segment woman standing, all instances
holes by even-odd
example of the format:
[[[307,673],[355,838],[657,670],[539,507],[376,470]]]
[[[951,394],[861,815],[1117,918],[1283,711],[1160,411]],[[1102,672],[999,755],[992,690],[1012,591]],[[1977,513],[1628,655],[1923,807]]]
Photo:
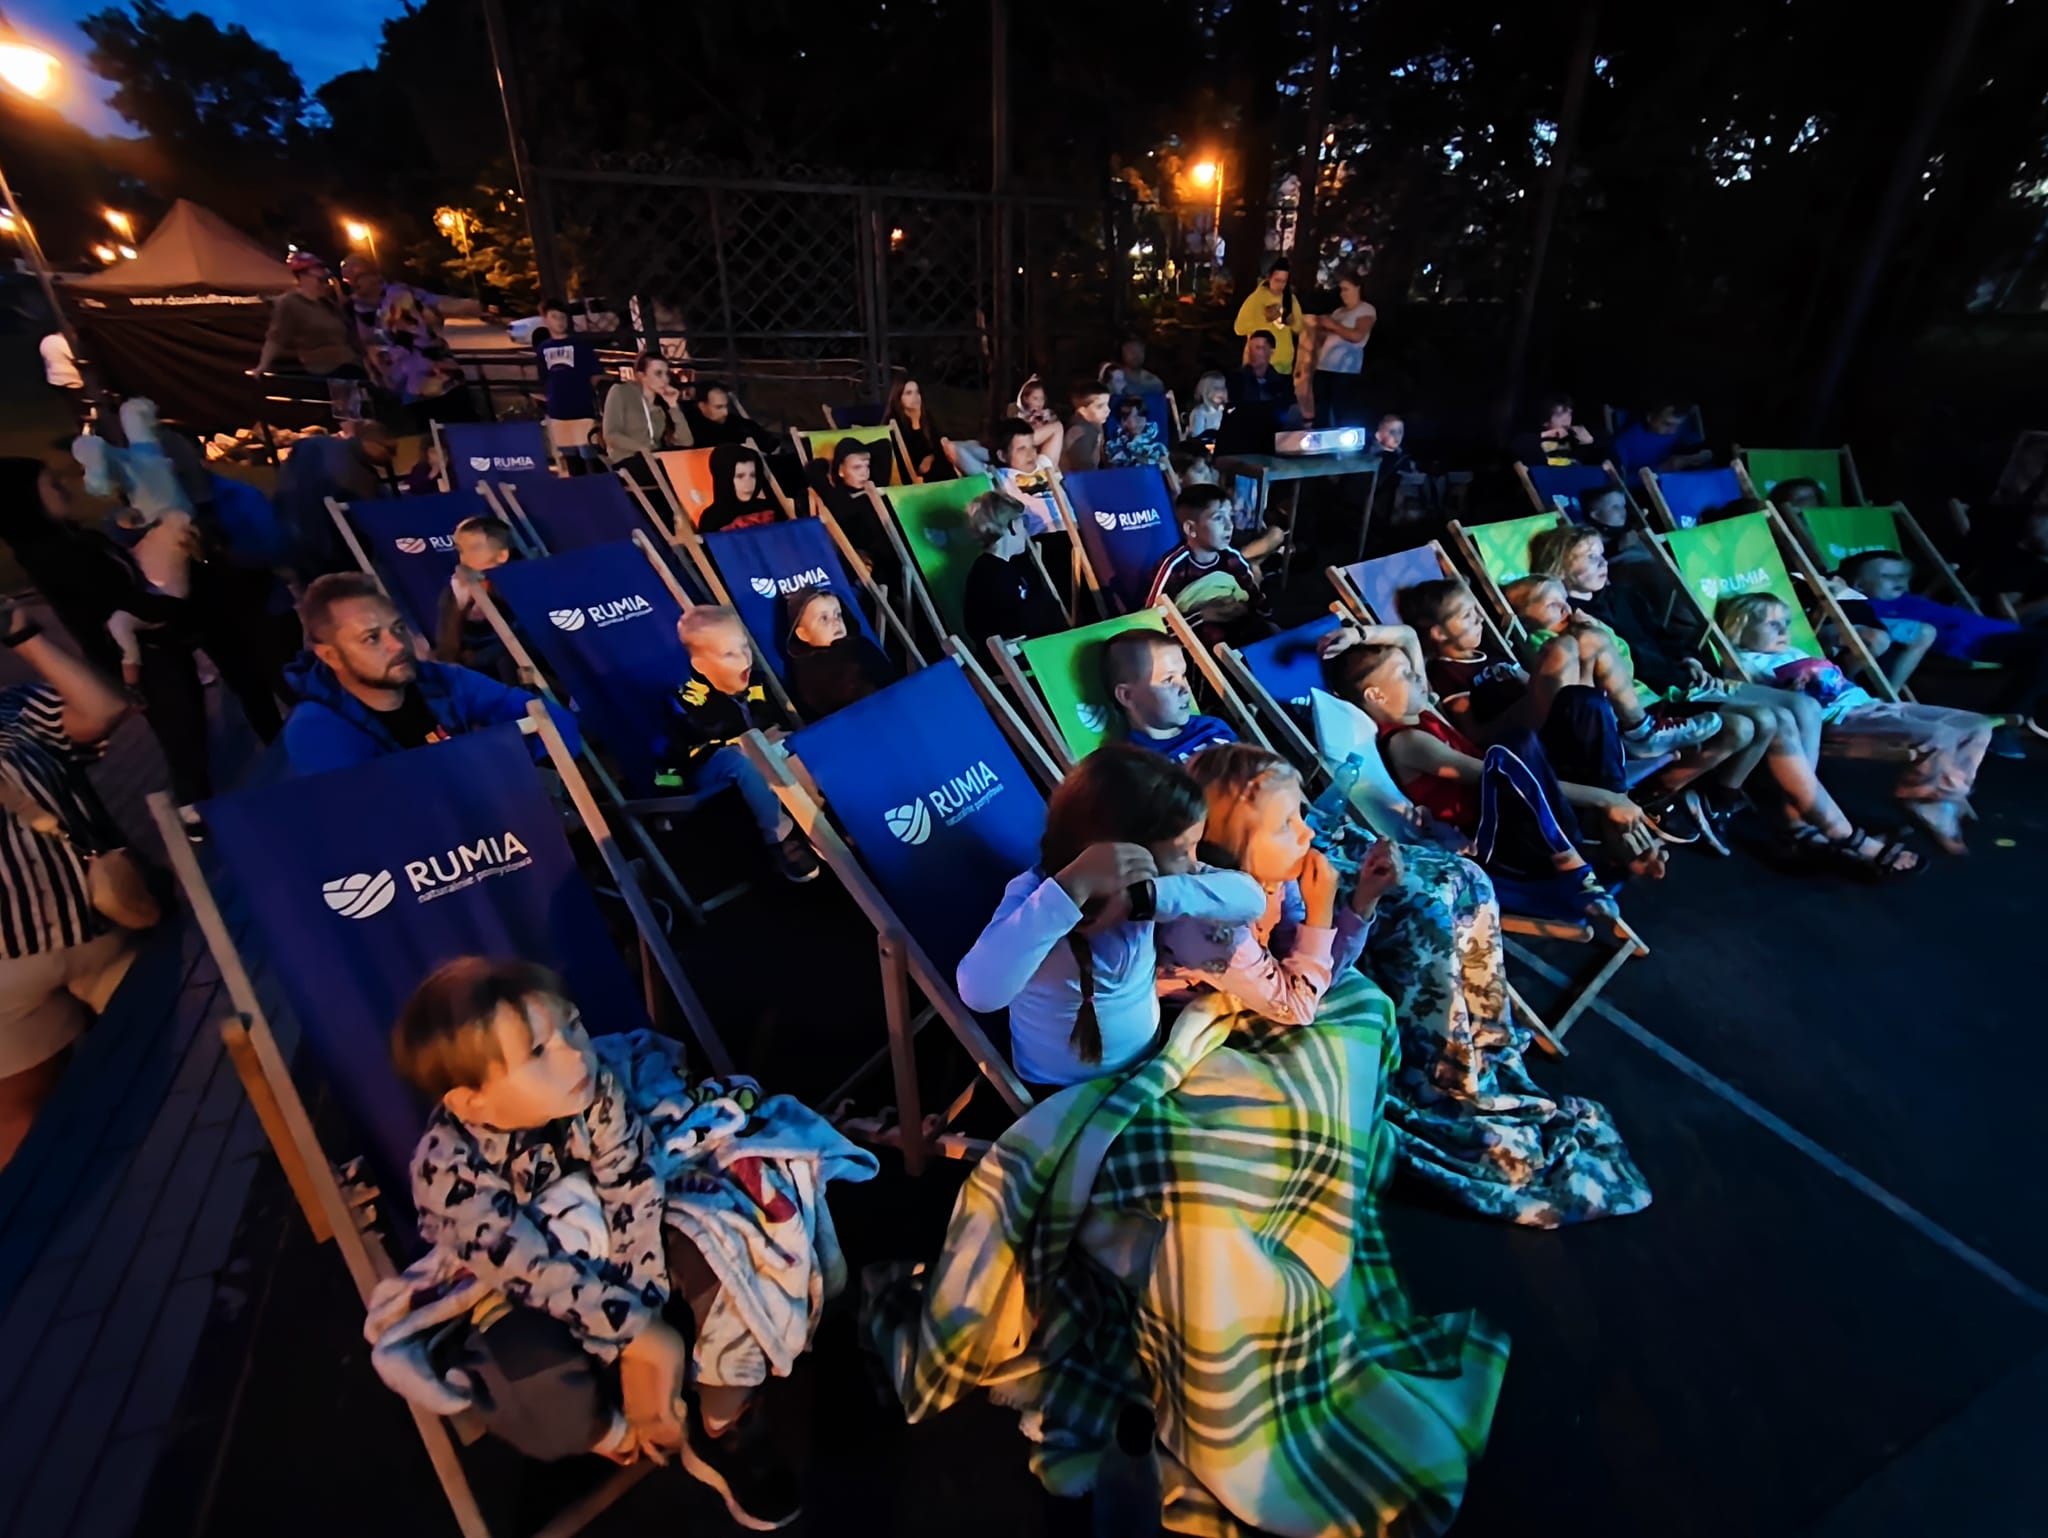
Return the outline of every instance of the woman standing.
[[[1314,394],[1318,404],[1317,425],[1363,426],[1366,416],[1360,388],[1363,353],[1376,321],[1376,308],[1363,300],[1359,276],[1347,272],[1339,277],[1340,305],[1333,313],[1312,318],[1319,335]]]
[[[1269,331],[1275,339],[1271,367],[1283,374],[1290,374],[1293,368],[1297,337],[1307,326],[1299,301],[1291,292],[1291,266],[1284,256],[1273,263],[1263,284],[1248,295],[1241,306],[1234,324],[1235,333],[1248,339],[1245,362],[1249,362],[1248,341],[1258,331]]]

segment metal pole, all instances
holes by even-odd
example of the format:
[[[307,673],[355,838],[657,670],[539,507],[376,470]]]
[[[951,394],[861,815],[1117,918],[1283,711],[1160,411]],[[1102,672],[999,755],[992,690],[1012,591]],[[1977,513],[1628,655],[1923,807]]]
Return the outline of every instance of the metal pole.
[[[1001,399],[1006,381],[1013,377],[1014,276],[1013,215],[1009,197],[1011,170],[1008,50],[1008,0],[991,0],[992,191],[996,224],[994,257],[995,285],[993,293],[994,359],[990,384],[992,403]]]
[[[1541,194],[1529,265],[1512,338],[1507,373],[1494,413],[1495,435],[1504,439],[1520,397],[1541,286],[1559,204],[1568,176],[1589,77],[1598,24],[1599,0],[1586,0],[1566,79],[1558,129]]]
[[[544,231],[538,215],[538,188],[531,171],[521,127],[502,0],[483,0],[483,13],[523,217],[533,250],[537,280],[544,295],[562,293],[550,231]]]
[[[1848,303],[1817,380],[1807,426],[1808,438],[1821,430],[1831,411],[1902,222],[1908,196],[1919,183],[1930,140],[1971,46],[1986,0],[1962,0],[1951,9],[1951,20],[1943,46],[1930,69],[1909,132],[1900,146],[1892,174],[1850,289]]]
[[[80,367],[85,368],[79,341],[68,320],[61,304],[40,242],[5,177],[4,169],[0,169],[0,198],[14,219],[16,236],[29,254],[45,297],[53,313],[54,322]],[[99,391],[88,378],[87,389],[95,399]]]

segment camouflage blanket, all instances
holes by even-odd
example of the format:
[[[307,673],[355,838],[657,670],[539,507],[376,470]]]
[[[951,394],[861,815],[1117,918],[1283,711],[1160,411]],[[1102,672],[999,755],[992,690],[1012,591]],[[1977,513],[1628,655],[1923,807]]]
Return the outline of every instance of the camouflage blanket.
[[[1137,1402],[1157,1413],[1169,1528],[1197,1534],[1431,1535],[1449,1528],[1487,1435],[1506,1359],[1506,1339],[1471,1312],[1428,1318],[1410,1311],[1378,1224],[1374,1196],[1391,1169],[1392,1142],[1381,1112],[1396,1045],[1387,998],[1355,972],[1333,986],[1313,1027],[1276,1027],[1214,996],[1187,1007],[1161,1053],[1133,1071],[1068,1088],[1019,1119],[975,1169],[957,1200],[942,1254],[927,1275],[869,1276],[869,1333],[913,1422],[984,1386],[1023,1411],[1039,1478],[1057,1494],[1088,1490],[1123,1407]]]

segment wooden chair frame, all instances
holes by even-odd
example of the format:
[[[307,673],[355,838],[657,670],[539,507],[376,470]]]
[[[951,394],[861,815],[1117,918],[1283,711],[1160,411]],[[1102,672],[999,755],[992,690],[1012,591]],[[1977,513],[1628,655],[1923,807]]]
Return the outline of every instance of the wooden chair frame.
[[[322,1145],[242,954],[202,868],[171,795],[156,791],[147,801],[174,871],[216,962],[234,1011],[220,1026],[229,1057],[318,1243],[334,1240],[365,1307],[376,1284],[396,1275],[399,1268],[369,1214],[374,1192],[347,1178]],[[733,1062],[697,999],[552,720],[537,701],[520,727],[539,736],[639,929],[643,962],[662,975],[714,1072],[731,1073]],[[493,1538],[461,1460],[457,1444],[478,1439],[475,1426],[443,1418],[408,1402],[409,1411],[463,1538]],[[573,1538],[627,1493],[656,1466],[645,1459],[608,1476],[598,1488],[569,1505],[539,1529],[533,1538]]]
[[[1845,443],[1837,448],[1842,462],[1842,491],[1853,496],[1855,500],[1852,505],[1869,505],[1860,477],[1851,446]],[[1732,462],[1748,481],[1747,446],[1737,443],[1732,446]],[[1752,487],[1750,495],[1758,495]]]
[[[887,427],[896,466],[904,479],[899,484],[923,484],[923,478],[917,474],[901,432],[900,425],[893,419],[877,425]],[[814,460],[805,434],[817,431],[851,431],[859,429],[840,429],[835,424],[823,429],[803,429],[794,427],[790,429],[796,453],[801,464],[807,468]]]
[[[872,1141],[899,1148],[908,1174],[921,1175],[931,1154],[973,1161],[988,1149],[988,1142],[950,1131],[971,1100],[980,1079],[970,1081],[939,1113],[939,1133],[927,1136],[915,1054],[915,1035],[934,1019],[942,1019],[1013,1114],[1021,1114],[1034,1104],[1033,1096],[959,996],[952,978],[941,973],[877,886],[829,816],[823,798],[798,756],[757,730],[740,740],[742,749],[771,786],[794,821],[876,930],[889,1041],[824,1099],[831,1106],[885,1059],[890,1063],[899,1122]],[[1059,775],[962,648],[949,647],[947,663],[962,667],[1043,790],[1049,792]],[[922,1008],[911,1007],[913,985],[926,1001]]]
[[[752,883],[743,882],[700,901],[691,895],[645,822],[652,817],[692,815],[703,799],[688,793],[637,800],[627,797],[601,759],[593,743],[583,742],[583,760],[605,803],[622,818],[638,852],[691,922],[702,927],[708,914],[749,890]],[[560,696],[498,604],[486,590],[476,595],[479,609],[518,668],[523,684],[546,698],[559,701]],[[695,606],[642,532],[634,531],[633,542],[686,613]]]

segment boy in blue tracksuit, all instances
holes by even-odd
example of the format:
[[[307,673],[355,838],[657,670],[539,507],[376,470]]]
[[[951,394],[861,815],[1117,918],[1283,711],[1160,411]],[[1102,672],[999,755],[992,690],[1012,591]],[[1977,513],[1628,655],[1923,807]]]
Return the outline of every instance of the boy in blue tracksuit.
[[[287,681],[298,699],[282,733],[293,773],[303,775],[344,768],[483,728],[521,719],[535,696],[460,666],[417,660],[410,631],[374,579],[360,572],[327,574],[310,585],[298,609],[309,649],[286,672]],[[579,749],[580,735],[574,716],[550,700],[546,707],[572,755]],[[545,747],[536,737],[531,744],[537,760],[545,757]]]

